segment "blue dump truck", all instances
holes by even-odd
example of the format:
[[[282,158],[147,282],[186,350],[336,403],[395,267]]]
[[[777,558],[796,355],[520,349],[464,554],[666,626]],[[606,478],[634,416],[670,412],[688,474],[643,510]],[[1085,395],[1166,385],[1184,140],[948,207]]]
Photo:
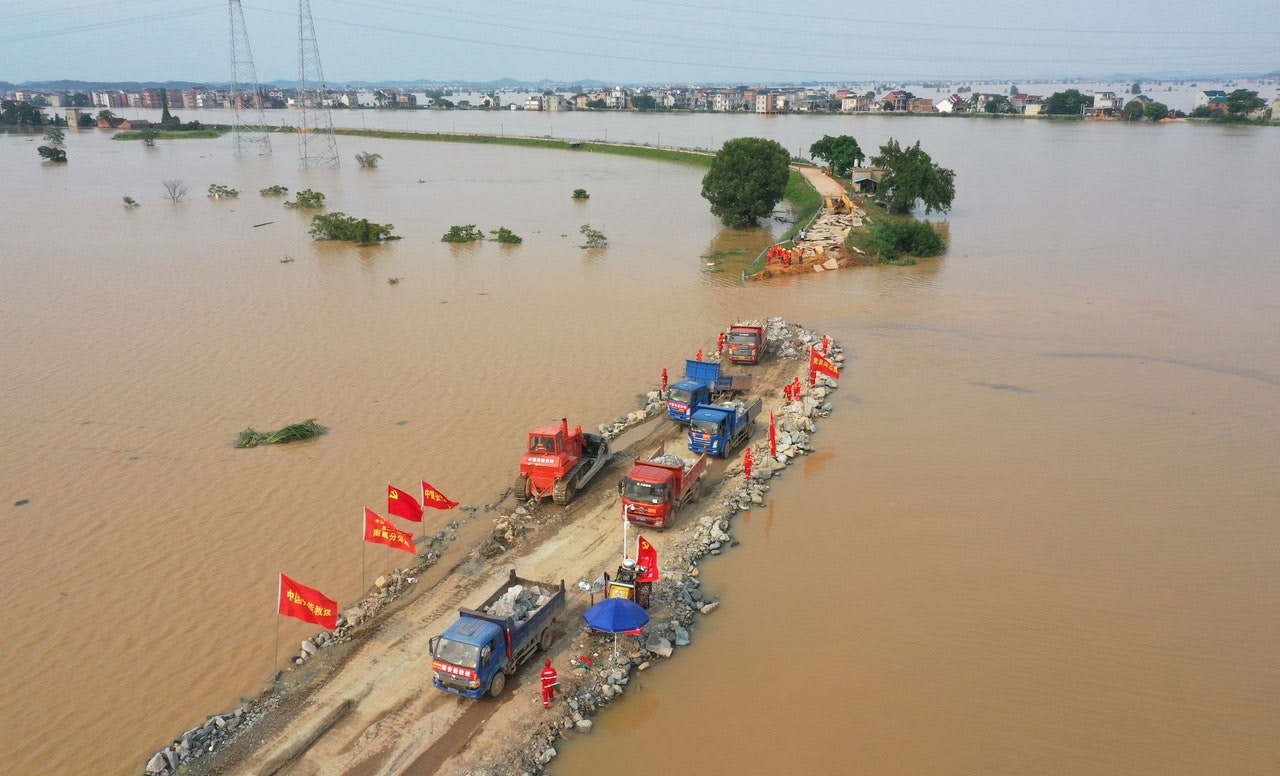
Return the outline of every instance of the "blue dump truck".
[[[721,363],[699,361],[690,358],[686,363],[684,378],[670,386],[667,402],[668,417],[683,424],[690,423],[692,409],[698,405],[708,405],[717,400],[730,397],[737,393],[748,391],[753,387],[753,375],[730,375],[721,373]]]
[[[754,429],[755,421],[762,409],[762,400],[758,399],[749,406],[739,403],[720,405],[699,405],[693,409],[689,435],[689,449],[694,452],[701,452],[714,456],[724,458],[748,440]]]
[[[502,693],[507,679],[538,649],[548,650],[554,640],[552,626],[567,604],[564,580],[557,586],[518,577],[513,568],[504,584],[477,609],[460,608],[458,619],[442,634],[431,639],[433,685],[440,690],[470,698],[481,698],[485,693],[495,698]]]

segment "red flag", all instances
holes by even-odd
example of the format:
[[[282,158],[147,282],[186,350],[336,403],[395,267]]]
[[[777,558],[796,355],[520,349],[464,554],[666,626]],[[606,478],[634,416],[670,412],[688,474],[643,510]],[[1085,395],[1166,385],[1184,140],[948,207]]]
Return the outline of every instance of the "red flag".
[[[776,426],[774,415],[772,411],[770,412],[769,433],[770,453],[771,457],[777,458],[777,449]]]
[[[637,578],[636,582],[656,582],[660,577],[658,566],[658,557],[656,549],[642,536],[637,537],[637,566],[645,569],[644,573]]]
[[[365,508],[364,513],[364,541],[383,545],[402,550],[416,555],[416,550],[411,533],[401,531],[371,509]]]
[[[421,482],[422,490],[422,506],[445,510],[458,506],[458,502],[450,500],[424,480]]]
[[[279,605],[277,613],[332,629],[336,626],[337,612],[338,607],[337,602],[325,596],[317,590],[301,585],[281,573],[280,578]]]
[[[388,492],[387,496],[388,502],[387,511],[391,514],[415,522],[423,521],[423,507],[410,495],[404,491],[388,483]]]
[[[838,380],[840,376],[839,370],[833,362],[820,354],[816,348],[811,348],[810,369],[813,372],[824,374],[834,379]]]

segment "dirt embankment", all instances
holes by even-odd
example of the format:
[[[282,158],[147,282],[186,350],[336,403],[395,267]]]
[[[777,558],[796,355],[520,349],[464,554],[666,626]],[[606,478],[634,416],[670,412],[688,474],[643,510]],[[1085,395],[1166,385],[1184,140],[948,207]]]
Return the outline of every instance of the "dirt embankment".
[[[661,416],[649,418],[617,438],[611,464],[566,507],[550,503],[521,505],[508,498],[470,514],[457,529],[458,545],[419,567],[416,585],[397,580],[401,596],[294,670],[285,672],[277,686],[252,703],[234,735],[219,743],[214,753],[186,759],[178,769],[180,774],[517,774],[542,769],[550,743],[591,725],[574,723],[620,692],[628,673],[644,660],[658,657],[645,647],[672,633],[646,633],[623,647],[622,669],[572,670],[585,630],[580,617],[590,600],[574,583],[617,570],[621,545],[618,495],[612,485],[636,457],[646,456],[664,442],[678,450],[683,430]],[[537,678],[541,660],[532,660],[512,677],[502,698],[471,701],[432,688],[428,641],[451,624],[460,606],[473,606],[499,585],[513,566],[525,578],[567,581],[570,593],[568,608],[557,627],[557,640],[546,654],[558,669],[568,695],[548,713],[541,705]],[[755,433],[752,444],[758,475],[744,483],[741,451],[711,468],[709,489],[696,505],[686,506],[666,533],[646,532],[659,553],[665,586],[655,591],[654,623],[664,622],[670,607],[692,615],[709,604],[687,594],[697,583],[696,557],[720,550],[732,513],[761,498],[768,476],[782,465],[768,458],[767,433]],[[806,451],[813,418],[824,413],[825,388],[817,388],[804,400],[785,408],[781,388],[795,376],[807,377],[809,347],[822,336],[773,318],[767,359],[756,367],[728,367],[755,374],[753,394],[787,421],[785,440],[790,457]],[[582,700],[573,711],[566,700],[579,691]]]

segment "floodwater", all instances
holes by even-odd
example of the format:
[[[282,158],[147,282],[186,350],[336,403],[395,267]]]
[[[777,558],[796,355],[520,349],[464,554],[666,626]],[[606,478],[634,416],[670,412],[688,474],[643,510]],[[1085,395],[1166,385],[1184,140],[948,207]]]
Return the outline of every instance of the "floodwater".
[[[721,231],[698,194],[700,170],[596,154],[339,138],[340,153],[381,152],[379,170],[299,171],[290,138],[276,135],[273,157],[232,158],[228,140],[165,142],[150,150],[91,131],[70,134],[68,166],[42,166],[28,137],[0,135],[6,232],[0,262],[0,559],[12,628],[0,647],[0,757],[15,772],[130,774],[171,737],[253,694],[312,627],[274,615],[278,572],[348,601],[390,560],[355,536],[362,507],[379,507],[385,485],[425,478],[464,505],[491,502],[512,479],[505,461],[530,425],[564,416],[588,426],[611,418],[732,319],[781,315],[831,333],[849,349],[849,367],[815,454],[787,472],[763,507],[738,522],[739,548],[706,564],[706,584],[725,604],[693,633],[697,648],[638,680],[589,737],[563,748],[554,773],[642,772],[658,757],[682,771],[972,773],[1268,773],[1279,759],[1280,527],[1280,282],[1271,204],[1280,145],[1277,129],[898,118],[369,113],[421,129],[509,132],[711,147],[734,135],[765,135],[800,150],[825,134],[851,133],[870,151],[890,137],[921,146],[958,175],[949,255],[911,268],[868,269],[744,286],[721,252],[754,239]],[[393,224],[403,240],[370,249],[310,241],[306,217],[256,193],[271,183],[326,192],[330,209]],[[323,440],[291,447],[233,450],[236,433],[313,418],[333,429]],[[451,224],[520,233],[523,246],[449,246],[438,241]],[[192,189],[184,203],[165,202],[160,181],[179,177]],[[585,222],[609,236],[603,252],[577,248]],[[204,197],[211,182],[241,189],[238,201]]]

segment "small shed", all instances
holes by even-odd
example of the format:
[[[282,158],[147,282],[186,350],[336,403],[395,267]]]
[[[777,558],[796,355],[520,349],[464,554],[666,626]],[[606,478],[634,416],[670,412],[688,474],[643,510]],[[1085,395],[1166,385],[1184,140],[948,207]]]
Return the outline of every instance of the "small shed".
[[[855,177],[851,180],[851,187],[859,193],[868,194],[873,194],[877,191],[878,185],[878,181],[868,175],[864,175]]]

